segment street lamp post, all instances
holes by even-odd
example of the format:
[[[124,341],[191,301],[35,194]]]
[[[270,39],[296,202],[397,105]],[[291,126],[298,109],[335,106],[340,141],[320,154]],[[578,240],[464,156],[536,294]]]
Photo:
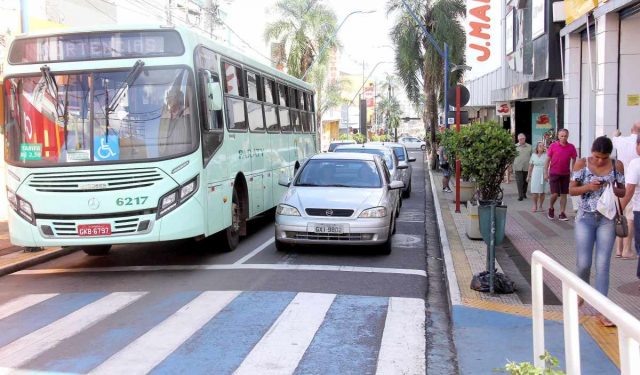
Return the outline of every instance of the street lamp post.
[[[367,14],[377,12],[374,10],[357,10],[350,13],[343,19],[329,39],[328,38],[321,48],[316,57],[311,63],[302,76],[300,80],[304,80],[316,61],[320,60],[323,53],[328,46],[335,37],[342,26],[345,22],[351,15],[359,13],[363,14]]]

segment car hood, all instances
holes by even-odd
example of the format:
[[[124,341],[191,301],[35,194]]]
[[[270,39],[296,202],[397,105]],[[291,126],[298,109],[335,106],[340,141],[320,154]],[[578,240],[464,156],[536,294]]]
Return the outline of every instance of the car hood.
[[[383,188],[375,188],[371,189],[361,188],[318,187],[317,187],[293,187],[288,190],[283,199],[283,203],[291,205],[302,209],[311,208],[352,209],[356,211],[377,206],[379,205],[383,194]]]

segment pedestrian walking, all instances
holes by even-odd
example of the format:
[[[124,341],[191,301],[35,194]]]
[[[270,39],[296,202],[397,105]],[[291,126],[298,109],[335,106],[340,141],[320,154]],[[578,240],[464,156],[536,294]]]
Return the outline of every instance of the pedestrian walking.
[[[611,256],[615,240],[615,222],[600,213],[597,209],[598,201],[610,183],[613,188],[614,194],[618,197],[624,197],[626,191],[624,185],[624,169],[623,164],[610,158],[613,147],[611,140],[604,135],[594,140],[591,150],[591,156],[576,161],[570,183],[569,192],[572,196],[580,196],[580,202],[575,226],[576,258],[576,274],[588,284],[590,280],[590,272],[593,260],[595,247],[595,288],[604,295],[608,295],[609,281],[609,271]],[[614,326],[607,318],[599,313],[598,318],[604,326]]]
[[[444,192],[451,193],[452,191],[449,186],[449,182],[451,174],[451,168],[448,156],[444,146],[440,146],[438,149],[439,165],[443,175],[442,180],[442,189]]]
[[[626,181],[626,192],[624,197],[621,202],[622,208],[626,210],[627,207],[631,207],[634,217],[633,226],[629,233],[635,232],[635,248],[636,254],[640,254],[640,245],[637,240],[640,236],[640,189],[637,188],[640,183],[640,158],[634,158],[630,163],[625,177]],[[636,137],[635,151],[637,155],[640,155],[640,133]],[[640,259],[639,257],[636,275],[640,280]]]
[[[630,136],[621,136],[620,130],[616,130],[612,142],[616,152],[617,159],[623,163],[625,170],[628,173],[631,161],[639,157],[636,151],[636,142],[637,138],[640,133],[640,121],[633,124]],[[634,235],[633,230],[630,230],[628,236],[624,238],[616,237],[616,242],[615,246],[616,252],[616,257],[622,259],[637,259],[636,252],[632,247]],[[627,205],[624,210],[624,214],[628,222],[629,228],[633,228],[635,223],[632,205]]]
[[[544,211],[543,204],[545,199],[545,195],[548,191],[548,184],[544,178],[544,168],[547,158],[544,142],[537,142],[536,148],[530,159],[528,170],[527,181],[529,184],[533,201],[532,212]]]
[[[527,179],[529,167],[529,163],[532,153],[532,146],[526,142],[526,136],[520,132],[517,137],[518,141],[516,145],[517,156],[516,156],[512,165],[515,173],[515,176],[518,193],[518,201],[521,201],[526,198],[527,186]]]
[[[556,217],[554,208],[556,200],[560,197],[560,212],[558,219],[566,222],[568,219],[565,213],[571,172],[571,166],[578,156],[574,145],[568,142],[569,132],[566,128],[558,131],[558,140],[550,145],[547,152],[548,157],[545,163],[544,172],[544,178],[549,182],[551,194],[549,207],[547,217],[552,220]]]

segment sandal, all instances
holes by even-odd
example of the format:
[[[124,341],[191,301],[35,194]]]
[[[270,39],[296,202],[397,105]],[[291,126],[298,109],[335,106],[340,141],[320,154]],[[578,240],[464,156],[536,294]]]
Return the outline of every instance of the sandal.
[[[616,327],[616,324],[611,321],[603,315],[599,314],[597,317],[597,318],[602,325],[602,326],[607,327]]]

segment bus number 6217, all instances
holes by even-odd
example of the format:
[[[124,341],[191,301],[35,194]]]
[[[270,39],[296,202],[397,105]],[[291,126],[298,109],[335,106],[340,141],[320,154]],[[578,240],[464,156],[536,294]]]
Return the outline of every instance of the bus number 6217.
[[[148,198],[147,196],[143,196],[139,197],[131,197],[117,198],[115,203],[119,206],[125,206],[140,205],[145,203]]]

